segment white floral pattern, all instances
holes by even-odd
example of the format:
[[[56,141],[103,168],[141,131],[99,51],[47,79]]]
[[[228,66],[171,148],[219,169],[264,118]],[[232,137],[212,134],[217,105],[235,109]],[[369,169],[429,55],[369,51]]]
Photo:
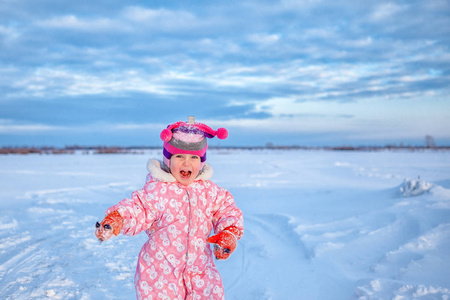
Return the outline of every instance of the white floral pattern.
[[[107,213],[117,210],[124,219],[122,234],[133,236],[145,230],[148,235],[149,239],[144,245],[139,255],[135,279],[135,286],[138,299],[224,299],[224,291],[221,278],[215,266],[212,253],[207,238],[213,229],[216,234],[229,226],[235,226],[243,232],[243,221],[242,212],[236,207],[232,194],[208,180],[198,180],[188,186],[184,186],[176,182],[170,182],[158,180],[150,173],[147,177],[147,182],[143,189],[132,193],[131,199],[125,199],[107,210]]]

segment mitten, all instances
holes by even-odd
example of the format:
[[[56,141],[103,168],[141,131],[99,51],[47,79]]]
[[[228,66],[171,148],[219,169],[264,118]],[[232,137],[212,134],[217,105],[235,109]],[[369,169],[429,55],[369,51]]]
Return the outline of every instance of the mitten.
[[[237,245],[237,241],[241,234],[241,232],[237,227],[231,226],[226,228],[218,234],[210,237],[207,241],[214,244],[214,252],[216,259],[227,259],[235,249]]]
[[[113,211],[104,218],[100,223],[98,221],[96,224],[96,229],[95,234],[97,238],[98,238],[100,242],[107,240],[113,236],[117,236],[120,232],[122,228],[123,224],[123,220],[121,216],[117,211]]]

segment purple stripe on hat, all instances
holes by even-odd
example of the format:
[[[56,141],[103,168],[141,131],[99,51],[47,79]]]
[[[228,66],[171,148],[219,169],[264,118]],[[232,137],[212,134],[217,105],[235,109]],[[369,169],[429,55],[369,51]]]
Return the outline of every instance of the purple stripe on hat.
[[[163,149],[163,155],[168,159],[170,159],[172,155],[169,151],[164,148]]]
[[[179,131],[185,133],[192,133],[196,134],[201,135],[208,138],[213,138],[214,136],[206,132],[194,127],[187,127],[181,126],[183,127],[179,127],[172,130],[172,132],[176,132]]]

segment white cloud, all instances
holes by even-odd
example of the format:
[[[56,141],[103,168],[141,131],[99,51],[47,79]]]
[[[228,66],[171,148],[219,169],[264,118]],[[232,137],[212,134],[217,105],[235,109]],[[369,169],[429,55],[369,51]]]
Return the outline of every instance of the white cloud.
[[[61,126],[55,126],[37,123],[21,123],[8,119],[0,119],[0,134],[15,134],[35,132],[52,131],[61,130],[65,130],[65,128]]]
[[[24,134],[58,132],[64,131],[65,132],[97,132],[136,131],[144,131],[148,130],[153,131],[159,131],[166,127],[168,124],[158,123],[118,123],[114,122],[110,123],[100,122],[82,125],[64,126],[59,126],[28,122],[19,122],[9,119],[0,119],[0,134]]]
[[[295,0],[283,0],[279,2],[277,6],[278,6],[285,11],[290,11],[288,12],[297,11],[308,11],[313,8],[322,4],[324,4],[324,0],[305,0],[301,1]],[[271,7],[275,5],[270,4]],[[272,10],[274,9],[278,9],[276,8],[272,8]]]
[[[251,34],[248,39],[252,42],[257,44],[264,45],[269,45],[277,42],[280,40],[280,36],[277,34],[264,34],[258,33],[260,34]]]
[[[188,43],[183,43],[184,46],[189,49],[195,49],[195,51],[199,53],[203,53],[207,54],[207,57],[223,57],[229,54],[234,55],[239,55],[243,49],[236,42],[231,40],[219,39],[204,38],[198,41],[196,40],[191,41]]]
[[[81,18],[74,15],[66,15],[62,16],[58,16],[51,18],[47,20],[41,20],[36,23],[37,26],[47,27],[51,28],[60,29],[68,29],[80,31],[86,31],[90,32],[95,31],[105,31],[118,30],[123,27],[115,21],[108,18],[95,18],[91,19]]]
[[[405,7],[401,5],[399,5],[395,3],[389,2],[391,3],[383,3],[379,5],[371,15],[371,19],[374,21],[382,21],[393,17],[397,14],[405,9]]]
[[[167,124],[157,123],[130,123],[126,124],[122,123],[118,124],[114,123],[115,124],[109,124],[100,130],[108,130],[112,131],[121,130],[125,131],[146,130],[154,130],[158,131],[163,129],[167,127]]]
[[[295,33],[297,34],[299,39],[307,40],[310,39],[318,39],[316,38],[325,39],[335,39],[340,37],[337,33],[337,29],[334,27],[325,27],[323,28],[307,28],[302,31],[301,34]]]
[[[372,37],[369,36],[364,38],[355,40],[347,40],[342,42],[342,45],[351,47],[360,48],[368,47],[374,45]]]
[[[157,79],[149,77],[149,75],[130,70],[123,70],[119,73],[111,74],[95,74],[80,72],[63,68],[38,68],[35,72],[16,81],[12,84],[16,89],[21,90],[16,96],[52,97],[61,96],[104,95],[117,95],[128,92],[140,92],[152,94],[165,95],[177,94]]]
[[[9,42],[13,41],[19,38],[21,35],[20,31],[16,28],[7,26],[0,25],[0,36],[4,41]]]
[[[122,15],[124,19],[130,22],[136,23],[140,26],[144,26],[142,30],[167,30],[171,31],[176,30],[180,30],[184,31],[190,28],[196,27],[199,25],[199,21],[192,13],[185,11],[173,11],[165,9],[152,9],[135,6],[125,8]]]

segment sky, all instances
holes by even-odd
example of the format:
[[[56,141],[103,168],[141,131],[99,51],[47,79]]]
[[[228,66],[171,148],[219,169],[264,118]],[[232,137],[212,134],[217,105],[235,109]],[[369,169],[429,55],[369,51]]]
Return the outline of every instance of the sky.
[[[252,1],[247,0],[115,1],[0,0],[0,146],[47,146],[88,145],[153,146],[161,145],[159,134],[166,126],[177,121],[187,121],[189,115],[214,128],[225,127],[230,132],[227,140],[210,139],[210,145],[224,146],[289,145],[315,146],[424,145],[426,135],[432,136],[437,145],[450,145],[450,0],[369,1],[345,0]]]

